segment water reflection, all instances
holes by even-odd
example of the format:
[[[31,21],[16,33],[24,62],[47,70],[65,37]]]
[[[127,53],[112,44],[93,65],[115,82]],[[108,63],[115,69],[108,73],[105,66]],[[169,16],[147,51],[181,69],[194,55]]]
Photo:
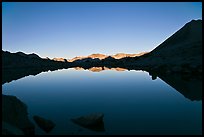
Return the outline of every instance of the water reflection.
[[[122,68],[117,67],[115,68],[101,67],[93,67],[86,69],[93,72],[100,72],[106,70],[111,70],[120,71],[124,71],[128,69]],[[86,70],[85,68],[79,67],[74,67],[75,70]]]
[[[198,100],[196,101],[202,100],[202,80],[192,77],[188,77],[184,75],[173,74],[169,75],[164,75],[165,74],[157,76],[164,81],[179,92],[187,98],[191,100],[191,101]]]
[[[168,84],[169,85],[175,89],[187,98],[191,100],[191,101],[198,100],[196,101],[202,100],[202,80],[196,77],[191,76],[183,74],[173,74],[167,75],[169,74],[151,73],[149,71],[149,75],[153,78],[151,79],[154,80],[158,77]],[[118,68],[99,67],[93,67],[86,69],[93,72],[100,72],[105,70],[109,70],[122,71],[128,70],[129,69],[122,68],[116,67]],[[87,70],[84,68],[80,67],[76,67],[73,69],[78,70]]]
[[[2,84],[11,82],[11,81],[20,79],[27,76],[31,75],[35,75],[34,76],[42,72],[52,71],[59,70],[55,68],[51,69],[50,67],[49,69],[41,68],[21,68],[19,69],[2,69]]]
[[[148,73],[152,76],[152,80],[154,80],[158,77],[157,76],[160,78],[169,85],[175,89],[179,92],[184,96],[189,99],[193,101],[194,100],[202,100],[202,80],[196,77],[182,74],[169,74],[151,73],[150,72]],[[16,80],[24,77],[30,75],[36,75],[44,71],[48,71],[49,70],[33,69],[17,69],[13,70],[1,70],[3,71],[2,84],[3,84],[7,82],[11,82],[12,80]],[[92,72],[99,72],[107,70],[124,71],[129,70],[125,68],[121,68],[117,67],[115,68],[101,67],[97,67],[85,68],[87,69],[80,67],[74,67],[75,70],[88,70]],[[54,71],[57,69],[54,69],[50,71]]]
[[[182,134],[201,134],[200,126],[201,113],[200,110],[201,102],[191,101],[190,100],[201,100],[201,95],[187,95],[189,91],[193,94],[200,93],[201,89],[201,84],[196,84],[197,88],[194,87],[189,89],[190,85],[201,82],[201,80],[191,77],[190,78],[183,75],[157,75],[150,73],[154,81],[151,80],[146,72],[130,71],[130,72],[123,68],[116,68],[96,67],[84,69],[85,68],[77,68],[46,73],[33,77],[29,77],[9,84],[5,84],[4,89],[4,93],[18,96],[24,102],[28,105],[29,113],[33,115],[36,114],[56,122],[56,128],[49,134],[72,134],[71,132],[77,129],[81,132],[75,134],[84,134],[85,131],[88,134],[94,134],[93,131],[84,129],[77,125],[69,121],[69,119],[78,116],[82,116],[87,113],[99,111],[105,113],[104,122],[105,126],[98,128],[106,131],[97,133],[95,134],[121,134]],[[157,77],[159,77],[176,89],[176,90],[171,88]],[[179,93],[190,99],[189,101],[176,92],[177,89]],[[122,70],[127,72],[121,72],[108,71],[111,70]],[[186,92],[185,88],[177,88],[182,85],[188,89]],[[83,70],[79,72],[73,69]],[[90,73],[93,72],[100,72],[105,71],[101,73]],[[186,129],[192,129],[187,132]],[[15,72],[10,73],[15,75]],[[38,129],[38,134],[41,134]]]

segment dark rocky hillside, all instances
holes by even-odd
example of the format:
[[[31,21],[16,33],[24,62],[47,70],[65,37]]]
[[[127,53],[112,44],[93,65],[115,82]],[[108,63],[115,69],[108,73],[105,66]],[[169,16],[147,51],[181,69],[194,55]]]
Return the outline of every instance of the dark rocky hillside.
[[[183,26],[183,27],[170,37],[153,50],[150,52],[142,56],[134,62],[134,65],[143,67],[147,67],[150,69],[157,71],[161,71],[162,69],[167,72],[196,72],[201,73],[202,71],[202,20],[192,20],[192,21]]]

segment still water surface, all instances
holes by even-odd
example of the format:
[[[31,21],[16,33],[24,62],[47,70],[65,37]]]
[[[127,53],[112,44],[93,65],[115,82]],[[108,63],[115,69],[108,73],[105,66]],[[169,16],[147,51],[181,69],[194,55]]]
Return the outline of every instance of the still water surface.
[[[29,116],[33,123],[35,123],[32,119],[33,115],[38,115],[51,120],[57,125],[51,132],[47,134],[100,134],[202,134],[202,101],[192,101],[185,97],[171,86],[167,84],[159,78],[153,81],[147,72],[139,71],[121,71],[107,70],[99,72],[93,72],[86,70],[76,70],[72,68],[48,72],[43,72],[35,76],[29,76],[2,85],[3,94],[8,95],[14,95],[27,105]],[[100,112],[104,113],[104,120],[105,132],[99,132],[93,131],[79,126],[71,122],[69,119],[95,112]],[[46,133],[39,128],[36,126],[36,134],[46,134]]]

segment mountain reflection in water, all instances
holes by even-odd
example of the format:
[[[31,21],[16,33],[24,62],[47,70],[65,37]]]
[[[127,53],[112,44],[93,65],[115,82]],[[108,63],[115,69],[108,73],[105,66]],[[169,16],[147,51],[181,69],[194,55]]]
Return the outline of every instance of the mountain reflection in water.
[[[198,100],[196,101],[202,100],[202,79],[200,78],[195,77],[191,75],[192,76],[181,74],[160,74],[158,73],[157,75],[149,73],[152,77],[153,81],[157,76],[169,85],[175,89],[179,92],[185,97],[191,100],[191,101]],[[30,75],[36,75],[44,71],[48,71],[49,70],[31,69],[12,69],[8,70],[1,70],[3,71],[2,84],[13,81],[11,80],[16,80],[27,76]],[[101,67],[92,67],[87,69],[80,67],[74,67],[75,70],[88,70],[92,72],[99,72],[107,70],[123,71],[127,71],[129,69],[123,68],[118,68],[120,67],[115,68]],[[50,71],[54,71],[57,69],[54,69]]]
[[[119,134],[201,134],[201,111],[202,101],[200,103],[202,91],[201,79],[197,77],[192,77],[192,75],[166,74],[159,74],[149,72],[149,77],[147,72],[142,72],[138,70],[131,70],[124,68],[115,68],[101,67],[83,68],[77,67],[75,68],[67,69],[45,73],[40,73],[44,71],[29,69],[4,70],[3,77],[3,81],[10,81],[22,78],[31,75],[36,75],[35,77],[31,77],[7,84],[2,85],[3,89],[3,94],[8,95],[14,95],[24,102],[28,107],[30,118],[32,121],[32,116],[37,115],[54,122],[56,126],[49,134]],[[103,123],[98,126],[84,127],[72,122],[71,119],[79,116],[85,116],[96,112],[102,112],[104,115]],[[36,125],[36,134],[46,134]],[[4,118],[13,113],[4,113]]]
[[[106,70],[111,70],[120,71],[124,71],[128,69],[122,68],[118,68],[120,67],[115,68],[101,67],[92,67],[88,69],[89,71],[96,72],[100,72]],[[80,67],[74,67],[75,70],[86,70],[84,68]]]

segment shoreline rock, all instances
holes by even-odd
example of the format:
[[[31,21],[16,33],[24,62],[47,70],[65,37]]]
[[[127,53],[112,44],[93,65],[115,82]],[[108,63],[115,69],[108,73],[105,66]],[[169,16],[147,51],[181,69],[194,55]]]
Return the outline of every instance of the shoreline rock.
[[[15,96],[7,95],[2,95],[2,121],[5,122],[2,126],[2,129],[7,128],[7,130],[14,131],[18,128],[23,131],[25,135],[34,135],[35,133],[35,129],[34,124],[30,121],[28,117],[27,106],[21,101],[16,97]],[[4,124],[7,123],[9,123],[8,124]],[[3,126],[6,125],[6,127]],[[9,126],[7,125],[9,124]]]

